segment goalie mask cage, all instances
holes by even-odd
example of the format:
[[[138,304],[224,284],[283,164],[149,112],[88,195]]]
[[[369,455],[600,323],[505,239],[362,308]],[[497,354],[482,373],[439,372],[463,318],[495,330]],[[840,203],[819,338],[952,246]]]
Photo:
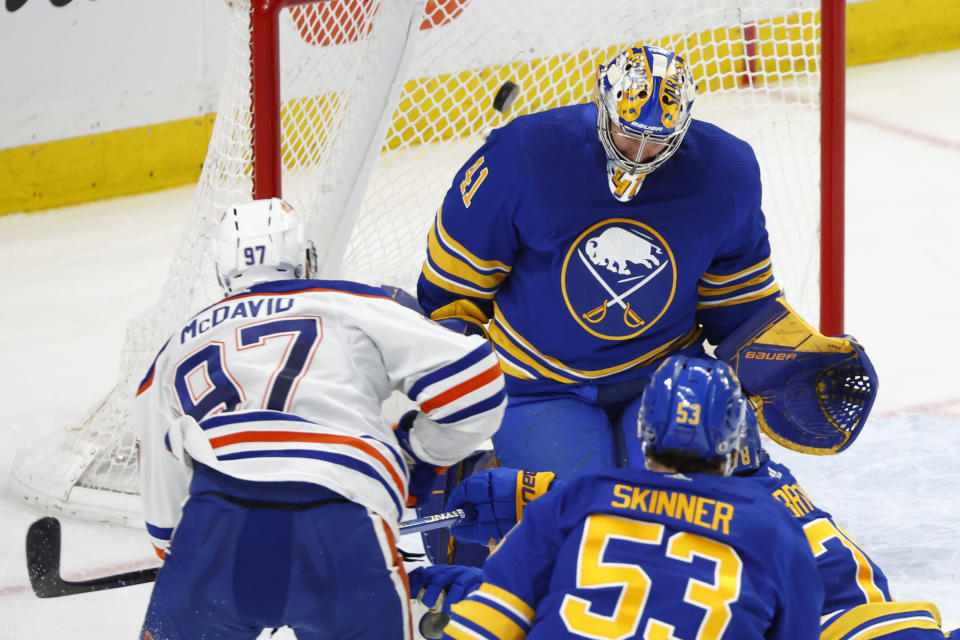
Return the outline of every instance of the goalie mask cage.
[[[678,50],[687,58],[700,89],[692,116],[716,123],[752,143],[760,162],[775,272],[792,305],[810,320],[819,316],[825,334],[841,332],[844,2],[811,0],[424,0],[258,0],[230,0],[229,56],[212,139],[184,233],[158,303],[129,323],[117,385],[83,423],[17,454],[11,483],[14,492],[46,509],[82,518],[141,525],[136,448],[128,413],[137,386],[163,342],[183,320],[222,295],[216,281],[211,240],[218,214],[231,203],[280,194],[306,216],[309,236],[318,240],[321,275],[413,288],[424,257],[427,229],[457,169],[482,141],[485,133],[518,115],[591,99],[597,65],[632,43],[652,43]],[[507,80],[520,86],[516,100],[504,113],[492,108],[493,97]]]

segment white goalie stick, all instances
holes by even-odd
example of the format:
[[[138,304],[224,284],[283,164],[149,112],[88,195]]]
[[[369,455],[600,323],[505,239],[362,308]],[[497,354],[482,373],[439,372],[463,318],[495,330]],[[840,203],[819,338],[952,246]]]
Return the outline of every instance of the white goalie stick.
[[[61,555],[61,529],[59,520],[54,517],[44,517],[32,523],[28,529],[26,540],[26,558],[28,574],[32,589],[37,597],[44,598],[58,597],[136,585],[156,580],[159,566],[80,581],[71,581],[63,579],[60,573]],[[451,526],[466,518],[466,513],[460,509],[401,522],[398,526],[402,535]]]

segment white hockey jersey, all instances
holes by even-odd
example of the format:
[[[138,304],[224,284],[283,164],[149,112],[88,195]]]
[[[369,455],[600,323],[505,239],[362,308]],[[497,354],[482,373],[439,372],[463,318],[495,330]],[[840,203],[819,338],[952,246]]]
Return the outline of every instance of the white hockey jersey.
[[[457,334],[394,301],[378,288],[345,281],[287,280],[260,284],[243,293],[222,300],[191,318],[164,346],[139,387],[131,414],[139,446],[141,485],[147,528],[159,553],[167,548],[189,489],[191,468],[178,458],[200,462],[232,477],[256,481],[302,481],[323,485],[396,524],[407,498],[408,472],[392,428],[381,416],[381,404],[395,389],[403,392],[421,408],[410,434],[411,449],[422,459],[438,465],[450,465],[472,452],[498,429],[506,402],[502,375],[495,355],[482,337]]]

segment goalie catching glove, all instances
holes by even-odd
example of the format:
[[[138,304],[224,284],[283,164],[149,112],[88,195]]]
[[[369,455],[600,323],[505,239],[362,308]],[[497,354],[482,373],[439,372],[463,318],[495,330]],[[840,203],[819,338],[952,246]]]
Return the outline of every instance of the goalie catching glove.
[[[859,434],[868,416],[876,396],[878,385],[877,376],[863,348],[851,336],[833,337],[824,336],[802,319],[781,297],[770,302],[718,345],[715,355],[733,367],[756,412],[761,429],[777,443],[792,450],[819,455],[837,454],[850,446]]]

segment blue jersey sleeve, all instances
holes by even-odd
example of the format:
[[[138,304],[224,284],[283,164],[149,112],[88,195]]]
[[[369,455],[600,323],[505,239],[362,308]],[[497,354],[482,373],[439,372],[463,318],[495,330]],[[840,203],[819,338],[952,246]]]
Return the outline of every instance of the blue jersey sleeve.
[[[783,537],[785,544],[779,545],[776,560],[772,565],[770,571],[780,571],[777,581],[784,590],[781,596],[782,606],[773,620],[765,640],[793,640],[801,638],[820,638],[819,615],[824,593],[823,587],[820,583],[817,568],[806,548],[796,542],[796,535]]]
[[[483,566],[484,583],[468,597],[452,607],[451,622],[445,630],[444,638],[485,638],[491,640],[522,640],[529,631],[535,619],[537,606],[548,590],[557,555],[564,538],[559,519],[559,508],[562,492],[553,491],[534,501],[525,509],[523,520],[507,534]]]
[[[513,224],[514,215],[521,203],[520,177],[524,175],[524,155],[520,146],[521,135],[509,125],[492,133],[487,141],[458,171],[429,232],[426,257],[418,284],[418,299],[428,314],[452,301],[465,298],[476,302],[488,317],[492,315],[490,302],[505,279],[511,272],[518,247],[518,237]]]
[[[706,271],[701,275],[698,285],[698,321],[704,326],[706,338],[715,345],[757,310],[767,300],[779,294],[780,289],[774,277],[765,220],[761,207],[762,190],[759,169],[754,152],[748,144],[731,136],[725,143],[729,157],[726,179],[734,185],[729,191],[736,200],[737,218]]]
[[[864,604],[891,601],[886,575],[860,545],[835,522],[831,514],[816,506],[786,466],[771,461],[763,465],[753,477],[767,486],[772,496],[786,508],[802,527],[817,564],[818,572],[826,590],[822,614],[827,615]]]

